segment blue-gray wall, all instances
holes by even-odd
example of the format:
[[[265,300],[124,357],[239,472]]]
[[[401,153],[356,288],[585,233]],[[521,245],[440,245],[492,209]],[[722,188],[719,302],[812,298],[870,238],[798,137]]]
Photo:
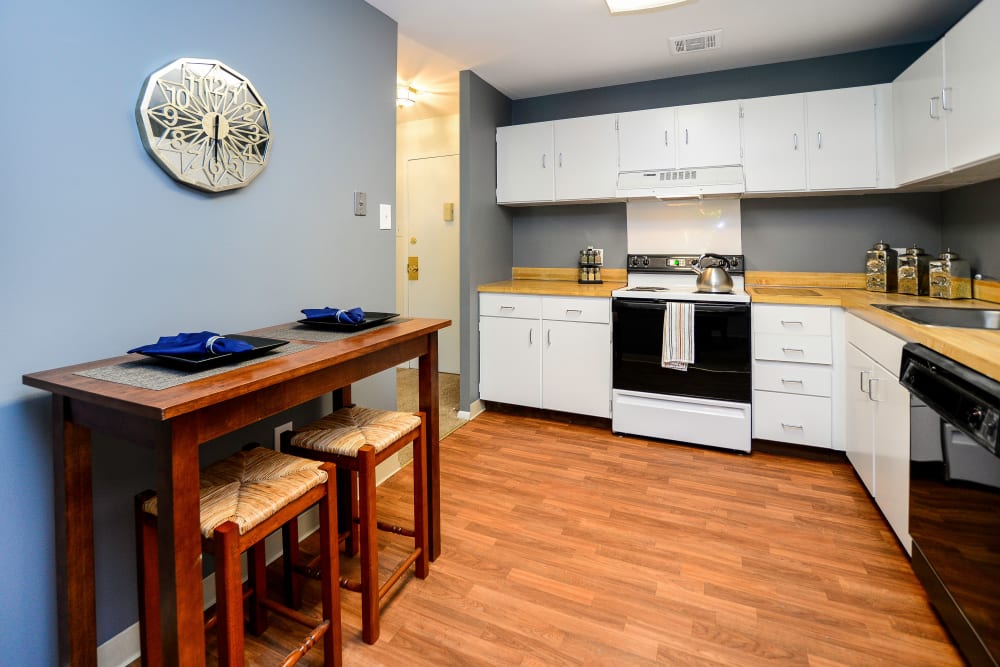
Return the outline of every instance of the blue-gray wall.
[[[943,193],[942,247],[948,247],[970,261],[973,271],[1000,280],[1000,179],[965,187]]]
[[[579,251],[589,246],[604,249],[604,266],[608,268],[625,268],[627,248],[626,243],[626,203],[606,203],[601,204],[552,205],[516,209],[517,232],[514,236],[514,267],[575,267],[579,265]]]
[[[361,0],[300,0],[284,3],[178,0],[168,5],[107,0],[74,3],[49,0],[3,0],[0,9],[0,90],[5,159],[0,164],[0,311],[4,316],[0,334],[0,534],[8,541],[0,555],[0,663],[12,665],[56,665],[57,646],[53,541],[53,498],[48,395],[21,385],[21,374],[116,355],[157,336],[191,330],[239,331],[296,319],[302,306],[343,305],[386,311],[394,306],[394,233],[378,230],[377,215],[352,216],[352,190],[366,190],[372,211],[377,203],[394,203],[396,24]],[[133,114],[142,83],[149,73],[181,55],[218,58],[250,78],[271,108],[274,139],[270,166],[248,189],[211,197],[176,184],[144,153]],[[130,496],[152,484],[149,451],[100,438],[95,446],[95,500],[98,541],[98,633],[101,643],[136,621]],[[210,458],[254,438],[269,444],[274,428],[285,416],[203,449]],[[394,406],[394,380],[385,374],[361,390],[375,402]],[[297,419],[316,409],[308,406],[291,415]]]
[[[511,101],[473,72],[466,70],[460,73],[460,137],[461,155],[460,178],[460,200],[462,227],[460,243],[460,283],[461,317],[460,356],[462,370],[460,380],[460,410],[469,410],[471,401],[478,398],[479,371],[478,300],[477,286],[484,283],[510,279],[513,262],[513,240],[510,210],[496,204],[496,127],[510,124]]]

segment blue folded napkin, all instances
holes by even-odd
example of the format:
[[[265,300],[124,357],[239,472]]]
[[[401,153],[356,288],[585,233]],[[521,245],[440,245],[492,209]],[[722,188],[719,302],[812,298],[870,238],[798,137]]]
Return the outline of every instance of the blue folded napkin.
[[[181,333],[175,336],[160,337],[157,343],[141,346],[127,351],[131,353],[140,352],[144,353],[179,354],[191,355],[196,354],[224,354],[248,351],[254,349],[252,345],[244,341],[226,338],[212,332],[205,331],[197,333]]]
[[[364,311],[358,307],[343,310],[329,307],[318,309],[303,309],[301,312],[305,315],[307,319],[316,319],[333,320],[344,323],[355,324],[362,322],[365,317]]]

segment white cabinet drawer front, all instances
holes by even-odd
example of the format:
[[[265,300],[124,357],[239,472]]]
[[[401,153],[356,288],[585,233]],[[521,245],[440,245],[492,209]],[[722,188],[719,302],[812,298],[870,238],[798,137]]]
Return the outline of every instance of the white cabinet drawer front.
[[[849,313],[845,320],[845,328],[847,341],[855,345],[870,357],[891,372],[893,376],[898,378],[901,360],[901,352],[905,341],[886,331]]]
[[[802,335],[766,334],[756,333],[754,337],[754,355],[757,360],[764,360],[819,364],[832,364],[832,346],[830,337]]]
[[[545,296],[542,300],[542,317],[547,320],[557,320],[599,323],[610,323],[610,299],[602,298],[556,297]]]
[[[830,398],[768,392],[754,390],[752,403],[753,437],[797,444],[824,447],[831,447],[831,402]]]
[[[832,396],[832,367],[815,364],[772,362],[754,362],[752,377],[754,389],[767,391],[827,397]]]
[[[802,335],[831,335],[831,311],[829,307],[809,306],[795,306],[768,304],[755,304],[752,308],[753,329],[755,333],[778,333]]]
[[[541,297],[536,295],[493,293],[480,293],[480,316],[487,316],[538,319],[541,315]]]

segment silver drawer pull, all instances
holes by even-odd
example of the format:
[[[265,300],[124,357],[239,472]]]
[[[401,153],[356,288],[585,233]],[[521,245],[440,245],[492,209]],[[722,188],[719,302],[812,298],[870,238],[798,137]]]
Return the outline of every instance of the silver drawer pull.
[[[804,326],[804,322],[800,321],[780,320],[780,323],[784,326],[789,325],[793,325]]]
[[[506,310],[514,310],[515,306],[500,305],[500,309],[501,311]]]
[[[529,328],[529,345],[533,345],[533,328]]]
[[[582,314],[583,310],[581,309],[566,309],[566,314],[573,313],[578,313]]]
[[[866,384],[866,377],[871,372],[862,370],[859,374],[859,390],[863,393],[867,393]]]
[[[804,425],[788,424],[782,422],[781,425],[783,429],[790,430],[804,430]]]
[[[804,385],[804,381],[799,379],[791,379],[781,378],[781,382],[784,384],[793,384]]]
[[[786,353],[793,352],[800,353],[800,354],[804,353],[804,349],[800,348],[793,348],[781,347],[782,351]]]

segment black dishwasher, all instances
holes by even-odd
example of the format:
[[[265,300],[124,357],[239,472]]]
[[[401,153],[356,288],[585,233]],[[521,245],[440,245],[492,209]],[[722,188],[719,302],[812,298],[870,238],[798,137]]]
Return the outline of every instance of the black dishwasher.
[[[997,444],[1000,433],[1000,383],[923,346],[912,343],[904,347],[899,382],[911,392],[911,420],[909,532],[912,538],[912,566],[943,622],[970,665],[997,665],[1000,658],[1000,451]]]

